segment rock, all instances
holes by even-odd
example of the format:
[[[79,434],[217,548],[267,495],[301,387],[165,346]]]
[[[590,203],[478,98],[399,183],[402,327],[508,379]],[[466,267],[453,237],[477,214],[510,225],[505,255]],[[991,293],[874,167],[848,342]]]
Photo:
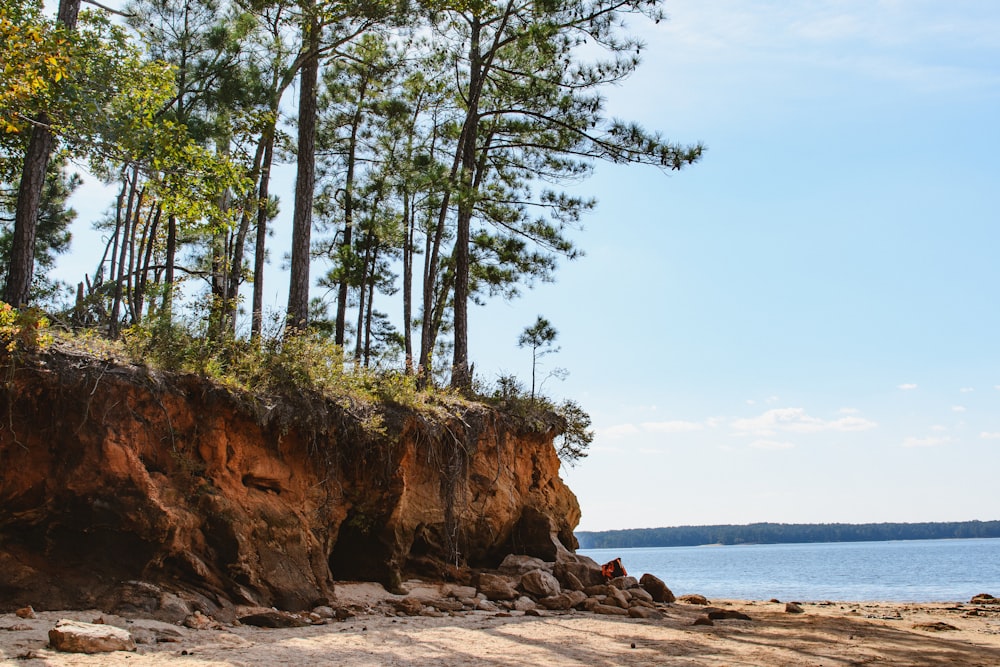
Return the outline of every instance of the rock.
[[[583,591],[584,586],[578,577],[570,571],[564,571],[561,579],[557,577],[563,589],[577,591]]]
[[[517,598],[518,594],[514,586],[510,580],[501,576],[488,573],[480,573],[477,578],[477,590],[484,595],[490,600],[513,600]]]
[[[537,606],[536,602],[525,596],[521,596],[514,601],[513,606],[513,610],[520,611],[525,611],[536,608]]]
[[[477,610],[491,612],[496,612],[500,611],[498,607],[487,599],[482,599],[477,602],[476,607]]]
[[[691,625],[698,626],[713,626],[714,622],[706,615],[701,615],[696,618]]]
[[[1000,599],[994,597],[993,595],[985,593],[980,593],[971,598],[970,603],[973,604],[1000,604]]]
[[[704,596],[697,594],[688,594],[680,597],[676,601],[682,602],[686,604],[701,605],[708,605],[708,600]]]
[[[553,569],[553,563],[547,563],[541,559],[536,557],[520,554],[508,554],[501,563],[498,568],[501,573],[519,575],[527,573],[536,570],[545,570],[549,572]]]
[[[336,614],[333,608],[327,605],[321,605],[313,608],[312,612],[318,616],[322,619],[332,619],[336,617]]]
[[[788,602],[785,606],[786,613],[797,614],[804,613],[804,608],[795,602]]]
[[[552,572],[565,588],[572,588],[567,583],[567,575],[571,574],[580,582],[583,587],[594,585],[604,584],[605,580],[599,564],[591,558],[577,554],[564,553],[559,555]]]
[[[592,606],[591,611],[597,614],[607,615],[628,616],[629,614],[628,610],[621,607],[604,604],[597,604]]]
[[[53,649],[64,652],[83,653],[91,654],[118,651],[136,651],[136,645],[129,632],[123,629],[108,625],[92,624],[63,619],[58,621],[48,633],[50,645]]]
[[[614,605],[625,609],[629,609],[631,597],[627,592],[613,587],[608,587],[609,592],[605,600],[605,604]]]
[[[932,622],[928,623],[916,624],[912,627],[915,629],[934,632],[949,631],[957,631],[959,628],[946,623],[938,621],[939,622]]]
[[[568,593],[560,593],[560,594],[548,597],[541,598],[538,602],[539,605],[550,610],[567,610],[573,608],[574,602]]]
[[[244,625],[266,628],[282,628],[303,627],[308,625],[308,623],[295,614],[272,609],[257,612],[238,617],[238,620]]]
[[[15,624],[2,628],[2,629],[13,632],[20,631],[26,631],[34,629],[31,625],[23,623],[15,623]]]
[[[622,590],[627,590],[635,588],[639,588],[639,583],[633,576],[622,576],[611,579],[608,584]]]
[[[637,588],[628,589],[627,593],[631,597],[631,601],[639,600],[651,603],[654,602],[652,595],[642,588]]]
[[[451,585],[446,590],[446,595],[459,600],[465,600],[475,598],[477,594],[476,588],[471,586],[467,586]]]
[[[424,608],[424,602],[420,599],[412,596],[408,596],[401,599],[395,599],[390,602],[397,612],[408,615],[418,615]]]
[[[589,596],[607,596],[613,588],[605,584],[600,584],[598,585],[593,585],[585,587],[582,591]]]
[[[551,574],[541,569],[537,569],[525,573],[521,578],[520,587],[528,593],[538,598],[558,595],[561,591],[559,581]]]
[[[15,615],[19,618],[26,619],[36,619],[35,610],[29,605],[24,607],[20,608],[15,611]]]
[[[676,598],[672,592],[661,579],[649,573],[645,573],[640,577],[639,584],[644,590],[651,595],[653,601],[663,603],[671,603],[675,602]]]
[[[524,611],[524,615],[527,616],[538,617],[542,616],[542,612],[541,612],[536,608],[531,608],[533,609],[528,609]]]
[[[751,617],[744,613],[734,610],[728,610],[712,609],[707,612],[708,619],[714,620],[737,620],[752,621]]]
[[[200,611],[196,611],[184,619],[183,625],[191,629],[199,630],[218,629],[222,625],[210,617],[203,615]]]
[[[424,604],[442,612],[456,612],[465,610],[465,606],[462,602],[453,599],[437,598],[433,599],[423,599]]]
[[[629,608],[628,615],[633,618],[637,618],[659,620],[664,618],[663,612],[643,606],[634,606]]]

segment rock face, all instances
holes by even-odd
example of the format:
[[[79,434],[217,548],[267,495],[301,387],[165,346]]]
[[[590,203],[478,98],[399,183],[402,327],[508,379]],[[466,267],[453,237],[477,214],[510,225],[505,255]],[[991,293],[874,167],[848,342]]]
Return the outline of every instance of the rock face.
[[[400,408],[330,403],[314,395],[258,396],[234,392],[196,376],[163,374],[86,357],[52,352],[14,363],[0,359],[6,381],[0,388],[4,412],[0,432],[0,593],[0,612],[32,604],[41,609],[91,606],[120,597],[120,582],[148,582],[204,611],[233,603],[302,610],[335,598],[335,579],[378,580],[396,589],[403,573],[461,580],[457,566],[496,567],[507,554],[516,553],[553,561],[570,558],[580,511],[574,494],[561,482],[553,441],[562,426],[557,416],[522,422],[482,405],[458,403],[437,406],[433,418]],[[155,608],[167,597],[148,597]]]

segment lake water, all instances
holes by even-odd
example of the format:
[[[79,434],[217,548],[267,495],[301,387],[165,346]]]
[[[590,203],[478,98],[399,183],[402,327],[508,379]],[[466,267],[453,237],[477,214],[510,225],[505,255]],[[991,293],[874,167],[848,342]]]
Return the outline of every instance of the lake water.
[[[977,593],[989,593],[1000,597],[1000,539],[961,539],[904,541],[608,549],[587,549],[578,552],[602,563],[621,557],[626,570],[637,578],[647,572],[661,578],[676,595],[696,593],[712,598],[763,600],[774,598],[784,601],[951,601],[966,602]]]

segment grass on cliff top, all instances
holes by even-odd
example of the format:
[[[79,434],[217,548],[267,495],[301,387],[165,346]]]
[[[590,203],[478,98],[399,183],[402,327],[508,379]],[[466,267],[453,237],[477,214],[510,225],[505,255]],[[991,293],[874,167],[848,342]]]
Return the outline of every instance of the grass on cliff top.
[[[430,384],[420,388],[416,375],[384,364],[370,369],[345,357],[343,349],[328,337],[314,331],[268,336],[257,342],[231,337],[210,338],[182,325],[158,323],[128,328],[119,340],[108,340],[93,330],[72,330],[52,328],[42,312],[31,309],[19,311],[0,301],[0,351],[9,355],[51,348],[123,365],[138,365],[159,371],[196,374],[235,392],[256,395],[298,396],[308,391],[347,408],[364,407],[371,420],[369,428],[381,429],[377,405],[397,405],[433,418],[446,419],[486,404],[514,418],[530,430],[547,431],[556,426],[562,434],[557,449],[562,460],[572,463],[585,456],[593,436],[590,418],[576,402],[568,400],[558,404],[543,396],[531,395],[515,376],[499,377],[493,386],[476,381],[473,392],[467,395]]]

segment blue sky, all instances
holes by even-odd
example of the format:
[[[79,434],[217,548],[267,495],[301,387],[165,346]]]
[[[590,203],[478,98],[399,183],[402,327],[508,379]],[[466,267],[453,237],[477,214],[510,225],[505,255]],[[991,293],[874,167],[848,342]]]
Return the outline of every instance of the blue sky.
[[[712,523],[933,521],[1000,518],[1000,499],[991,480],[1000,468],[1000,262],[1000,3],[981,1],[810,0],[799,2],[669,0],[667,22],[639,28],[649,46],[639,73],[608,94],[610,113],[639,121],[678,141],[707,143],[704,162],[678,173],[602,165],[580,189],[601,201],[576,238],[587,256],[561,267],[555,284],[541,285],[518,300],[472,309],[470,342],[477,373],[487,381],[502,373],[530,374],[530,353],[515,346],[519,332],[541,313],[559,330],[560,353],[545,358],[546,368],[566,367],[570,377],[546,381],[547,393],[577,399],[593,417],[596,433],[590,456],[564,475],[583,506],[582,530]],[[285,293],[273,287],[275,306],[283,306]],[[79,279],[67,260],[64,278]],[[291,216],[289,192],[281,216]]]

